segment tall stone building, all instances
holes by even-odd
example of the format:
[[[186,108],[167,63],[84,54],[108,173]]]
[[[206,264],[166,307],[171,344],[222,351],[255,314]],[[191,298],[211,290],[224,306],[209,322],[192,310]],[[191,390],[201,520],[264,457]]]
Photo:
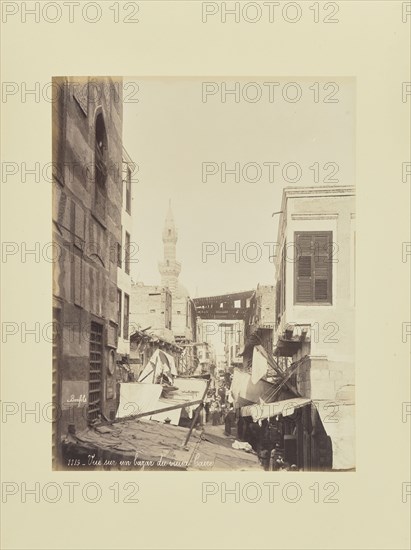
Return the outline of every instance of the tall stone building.
[[[178,238],[178,233],[175,225],[171,207],[171,201],[170,201],[168,210],[164,225],[162,238],[164,245],[164,257],[163,261],[159,262],[159,269],[161,276],[161,285],[164,287],[168,287],[172,293],[176,292],[178,283],[178,279],[181,269],[181,264],[176,259],[176,245]]]
[[[187,290],[178,280],[181,269],[181,263],[176,260],[176,247],[178,236],[170,202],[164,225],[162,237],[164,249],[163,261],[159,262],[159,269],[161,277],[161,286],[169,289],[172,296],[172,320],[171,327],[176,342],[186,348],[181,361],[184,370],[189,371],[195,369],[197,365],[195,348],[189,345],[196,341],[196,314],[194,302],[190,297]]]
[[[117,325],[118,333],[117,356],[117,362],[119,365],[128,364],[130,352],[130,310],[131,290],[132,286],[131,277],[130,266],[132,247],[132,200],[133,196],[132,187],[132,174],[135,168],[135,164],[123,146],[122,179],[122,197],[121,220],[121,239],[118,245],[117,258]]]
[[[53,317],[55,329],[53,344],[53,400],[59,413],[53,425],[54,458],[58,453],[60,439],[70,430],[79,430],[100,416],[114,418],[116,406],[116,353],[118,334],[117,250],[121,244],[121,216],[123,187],[122,174],[122,84],[109,78],[88,79],[59,78],[54,80],[57,96],[53,104],[53,239],[59,255],[53,266]]]
[[[313,423],[302,434],[305,440],[297,441],[297,449],[307,467],[327,461],[331,455],[333,469],[350,469],[355,467],[355,241],[356,234],[355,219],[355,191],[353,186],[334,185],[302,188],[294,187],[284,188],[277,242],[280,247],[276,260],[276,315],[274,341],[276,358],[286,357],[293,361],[290,368],[294,373],[290,379],[302,397],[311,399],[319,413],[319,417],[305,407],[307,417],[313,417]],[[330,440],[324,438],[324,429]]]

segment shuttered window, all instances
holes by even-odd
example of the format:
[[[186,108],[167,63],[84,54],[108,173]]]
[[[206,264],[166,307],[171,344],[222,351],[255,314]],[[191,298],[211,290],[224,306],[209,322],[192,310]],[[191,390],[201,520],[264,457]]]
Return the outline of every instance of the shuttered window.
[[[332,232],[295,232],[295,239],[296,249],[297,255],[295,269],[295,303],[332,303]]]
[[[281,282],[279,279],[276,284],[276,326],[278,326],[280,319],[280,310],[281,290]]]
[[[130,215],[131,213],[131,171],[129,167],[127,169],[126,192],[126,210]]]
[[[128,294],[124,293],[124,309],[123,330],[123,338],[127,340],[129,337],[129,304],[130,300]]]
[[[282,298],[281,313],[285,312],[286,306],[286,278],[287,256],[287,243],[285,240],[282,255],[282,289],[281,294],[282,292]]]
[[[122,242],[123,228],[121,225],[121,231],[120,235],[121,235],[120,239],[121,239],[120,243],[116,243],[117,245],[117,265],[120,269],[122,266]]]
[[[117,289],[117,333],[118,337],[121,337],[122,319],[122,293],[120,289]]]
[[[281,253],[281,257],[280,266],[278,274],[278,278],[276,286],[276,327],[280,323],[281,317],[286,307],[286,273],[287,251],[287,244],[284,240],[284,245]]]
[[[130,274],[130,235],[127,231],[125,234],[125,270],[126,274]]]

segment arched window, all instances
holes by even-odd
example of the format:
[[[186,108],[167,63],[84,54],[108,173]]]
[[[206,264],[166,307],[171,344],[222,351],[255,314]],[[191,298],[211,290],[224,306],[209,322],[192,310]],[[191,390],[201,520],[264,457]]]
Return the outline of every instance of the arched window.
[[[95,145],[94,149],[95,155],[94,163],[95,173],[95,201],[97,213],[104,217],[105,217],[105,206],[107,194],[106,183],[108,170],[107,172],[108,151],[107,136],[103,115],[100,111],[96,117],[95,128]]]

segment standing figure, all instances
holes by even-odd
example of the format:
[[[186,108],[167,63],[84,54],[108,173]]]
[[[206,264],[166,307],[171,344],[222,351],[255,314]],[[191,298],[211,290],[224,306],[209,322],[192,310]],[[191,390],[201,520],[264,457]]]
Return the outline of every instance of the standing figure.
[[[235,421],[235,416],[234,409],[233,405],[230,405],[230,407],[226,415],[225,420],[225,435],[230,436],[232,427],[234,425]]]
[[[210,409],[212,416],[212,426],[216,426],[220,424],[220,405],[219,403],[216,399],[212,404],[210,408]]]

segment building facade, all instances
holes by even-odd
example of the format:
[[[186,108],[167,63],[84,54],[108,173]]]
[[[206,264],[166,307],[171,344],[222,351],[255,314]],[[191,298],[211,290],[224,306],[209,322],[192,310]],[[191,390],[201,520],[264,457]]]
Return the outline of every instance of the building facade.
[[[143,329],[147,329],[147,331],[173,343],[174,339],[172,329],[172,296],[170,290],[165,287],[153,285],[147,285],[140,282],[131,284],[131,300],[130,325],[132,330]]]
[[[214,347],[210,343],[206,342],[200,342],[196,344],[197,355],[198,361],[198,367],[195,374],[210,374],[213,376],[215,375],[216,359]]]
[[[58,259],[53,266],[53,317],[56,328],[53,345],[53,399],[59,410],[58,420],[53,425],[53,442],[58,449],[61,436],[69,430],[83,429],[90,422],[102,416],[114,419],[116,398],[115,368],[118,335],[117,280],[117,264],[116,253],[121,242],[121,219],[123,184],[122,179],[122,104],[121,85],[109,78],[97,79],[76,79],[60,78],[55,80],[58,96],[53,104],[53,240],[59,251]]]
[[[257,331],[262,345],[268,352],[272,353],[273,349],[273,339],[275,324],[275,306],[276,302],[275,293],[275,285],[258,285],[250,300],[249,311],[246,318],[245,337],[249,338],[251,334]]]
[[[334,186],[330,187],[288,188],[284,189],[278,235],[279,251],[276,264],[276,311],[274,344],[277,357],[291,359],[292,380],[300,395],[311,399],[315,405],[324,428],[332,442],[332,468],[337,469],[349,469],[355,466],[354,386],[355,382],[354,362],[355,350],[355,196],[353,187]],[[315,424],[305,442],[305,453],[318,453],[318,447],[315,443]]]
[[[123,146],[122,181],[122,198],[121,221],[121,241],[118,246],[117,257],[117,319],[118,327],[117,362],[119,365],[128,364],[130,353],[130,319],[129,321],[131,302],[131,285],[132,283],[130,269],[131,258],[133,250],[132,233],[132,175],[135,169],[135,165]]]
[[[226,365],[226,370],[231,372],[234,366],[242,362],[240,354],[244,346],[244,322],[240,320],[232,322],[221,323],[219,328],[222,330],[222,336],[224,344],[225,361]]]

